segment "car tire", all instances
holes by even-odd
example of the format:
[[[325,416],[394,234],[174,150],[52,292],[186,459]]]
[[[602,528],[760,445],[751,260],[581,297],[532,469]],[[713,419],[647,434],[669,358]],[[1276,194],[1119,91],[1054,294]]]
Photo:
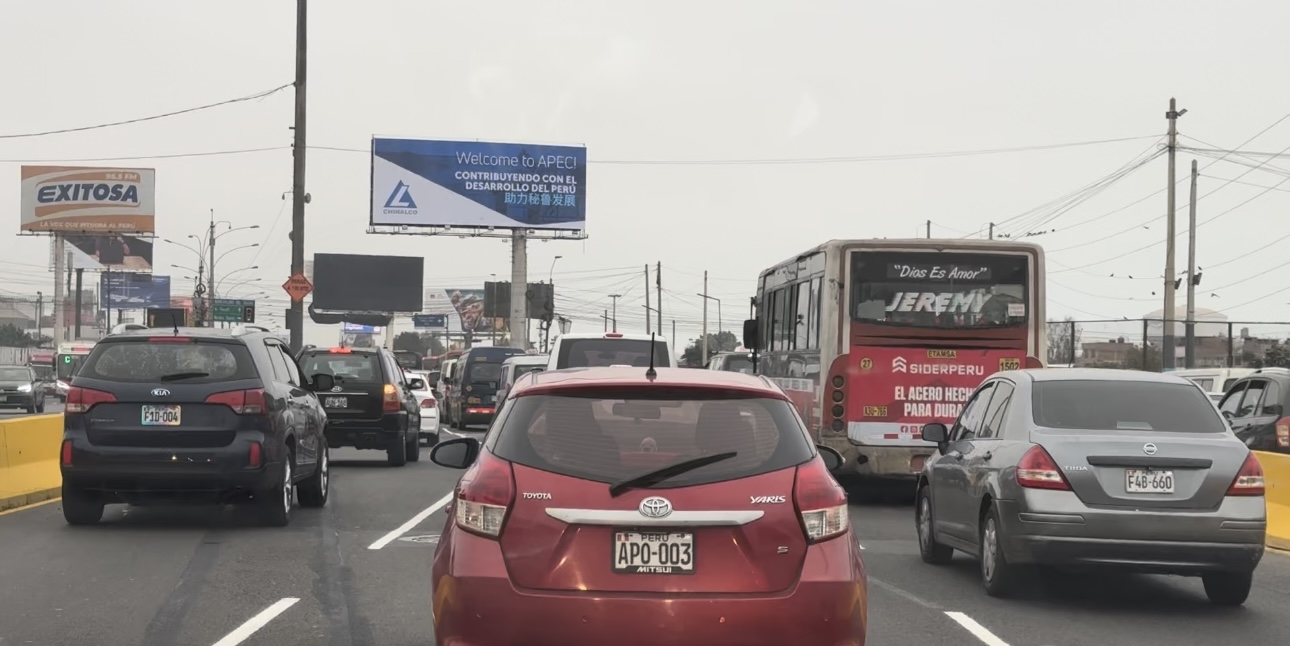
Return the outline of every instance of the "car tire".
[[[36,407],[36,412],[41,414],[45,413],[46,408],[45,401],[42,399]]]
[[[980,532],[980,557],[979,561],[981,582],[987,594],[993,597],[1006,597],[1014,590],[1020,574],[1018,566],[1008,563],[1003,548],[1004,541],[1001,531],[1001,524],[997,507],[992,504],[982,521]]]
[[[62,486],[62,507],[65,520],[69,525],[79,526],[96,524],[101,521],[105,505],[91,495],[64,482]]]
[[[426,447],[431,448],[436,447],[440,440],[440,435],[438,429],[434,432],[425,434],[424,438]]]
[[[330,468],[329,449],[324,444],[314,474],[297,488],[297,495],[299,502],[302,507],[320,508],[325,506],[329,496],[330,476]]]
[[[283,464],[282,475],[276,484],[265,490],[258,500],[258,508],[261,524],[266,526],[281,527],[285,526],[289,523],[291,510],[294,502],[295,487],[293,482],[295,462],[294,450],[288,447],[286,458]]]
[[[387,449],[387,460],[389,465],[393,467],[403,467],[407,462],[408,458],[406,436],[406,432],[394,440]]]
[[[1229,572],[1215,573],[1203,575],[1202,579],[1205,592],[1209,600],[1216,605],[1233,607],[1243,605],[1249,595],[1252,585],[1253,571],[1249,572]]]
[[[26,407],[26,412],[29,414],[35,414],[37,411],[37,407],[34,402]]]
[[[934,521],[928,485],[918,489],[916,500],[916,509],[915,516],[919,545],[920,556],[924,562],[936,565],[946,565],[952,562],[954,548],[940,544],[936,541],[933,529]]]
[[[407,458],[409,462],[419,462],[421,457],[420,450],[420,434],[418,430],[415,434],[411,432],[407,433]]]

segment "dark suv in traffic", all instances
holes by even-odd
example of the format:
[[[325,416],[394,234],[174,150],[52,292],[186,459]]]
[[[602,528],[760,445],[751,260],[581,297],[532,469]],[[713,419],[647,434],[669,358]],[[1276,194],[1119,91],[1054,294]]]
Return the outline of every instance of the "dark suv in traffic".
[[[70,383],[65,408],[65,431],[60,453],[63,514],[70,525],[94,524],[101,519],[105,504],[186,501],[253,504],[265,525],[287,525],[296,496],[303,507],[325,506],[329,491],[329,453],[322,434],[327,418],[313,390],[330,390],[333,384],[328,374],[305,377],[282,340],[260,327],[240,326],[231,330],[208,328],[136,329],[109,335],[98,342]]]
[[[392,352],[383,348],[359,348],[341,347],[325,348],[307,347],[300,353],[299,362],[307,374],[325,375],[333,379],[333,385],[317,394],[327,414],[326,441],[331,448],[347,447],[385,451],[390,466],[403,466],[409,461],[419,461],[420,406]]]
[[[1219,408],[1234,432],[1251,450],[1290,454],[1290,371],[1285,368],[1272,367],[1259,369],[1235,382],[1218,403]]]

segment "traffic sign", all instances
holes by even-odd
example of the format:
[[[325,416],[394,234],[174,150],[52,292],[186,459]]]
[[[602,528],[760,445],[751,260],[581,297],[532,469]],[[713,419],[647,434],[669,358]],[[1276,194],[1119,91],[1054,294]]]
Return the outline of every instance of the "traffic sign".
[[[296,273],[289,278],[282,286],[293,302],[301,302],[303,298],[312,292],[313,287],[310,281],[301,273]]]
[[[414,327],[419,328],[442,328],[446,327],[446,315],[438,314],[416,314],[412,316]]]
[[[212,306],[212,313],[214,322],[241,323],[254,323],[255,305],[253,300],[229,299],[214,299]]]

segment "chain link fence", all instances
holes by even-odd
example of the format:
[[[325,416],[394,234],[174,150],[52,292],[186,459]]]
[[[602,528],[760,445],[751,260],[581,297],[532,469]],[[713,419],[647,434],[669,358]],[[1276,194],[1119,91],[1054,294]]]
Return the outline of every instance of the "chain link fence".
[[[1048,325],[1048,365],[1058,365],[1162,371],[1167,363],[1167,348],[1173,346],[1173,368],[1254,368],[1275,366],[1290,367],[1290,322],[1240,322],[1199,320],[1189,325],[1182,320],[1168,321],[1161,319],[1121,319],[1117,320],[1075,320],[1051,321]],[[1172,331],[1172,339],[1164,336]]]

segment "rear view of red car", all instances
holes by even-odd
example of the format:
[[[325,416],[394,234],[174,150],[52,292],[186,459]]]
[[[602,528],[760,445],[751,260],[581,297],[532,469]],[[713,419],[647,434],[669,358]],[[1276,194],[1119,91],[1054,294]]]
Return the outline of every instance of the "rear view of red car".
[[[433,564],[433,612],[438,643],[448,646],[576,644],[806,644],[863,646],[866,634],[867,590],[860,550],[849,527],[846,495],[829,472],[841,465],[840,455],[813,445],[786,395],[764,379],[730,372],[660,369],[652,379],[640,368],[595,368],[541,373],[512,389],[482,447],[473,437],[442,442],[431,456],[440,465],[467,469],[458,486]]]

